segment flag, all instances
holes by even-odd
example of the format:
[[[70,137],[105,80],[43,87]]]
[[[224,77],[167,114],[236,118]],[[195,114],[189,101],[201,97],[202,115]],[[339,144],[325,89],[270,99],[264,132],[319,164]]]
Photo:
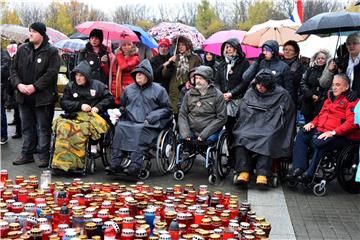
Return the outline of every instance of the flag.
[[[302,2],[302,1],[303,0],[297,0],[296,4],[294,5],[294,9],[293,9],[291,17],[290,15],[290,20],[291,20],[296,23],[300,25],[302,24],[303,20]]]

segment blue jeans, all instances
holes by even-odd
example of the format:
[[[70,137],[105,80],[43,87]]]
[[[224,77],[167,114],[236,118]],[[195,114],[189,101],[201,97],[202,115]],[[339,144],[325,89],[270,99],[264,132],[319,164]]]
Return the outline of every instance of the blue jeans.
[[[8,138],[7,124],[7,120],[5,108],[3,101],[1,101],[1,130],[1,138],[7,140]]]
[[[19,104],[19,108],[22,121],[22,126],[23,144],[21,154],[24,156],[32,156],[36,151],[39,155],[40,160],[48,160],[50,155],[49,150],[50,150],[51,132],[52,122],[54,114],[54,105],[50,105],[38,107],[31,106],[23,104]]]
[[[339,149],[345,146],[349,141],[345,138],[340,136],[336,136],[328,138],[326,140],[316,138],[321,134],[314,129],[310,130],[312,131],[306,132],[300,130],[297,135],[296,138],[293,150],[293,169],[299,168],[306,171],[306,176],[312,177],[316,169],[320,159],[329,151],[336,149]],[[308,152],[310,146],[313,150],[313,154],[311,159],[310,166],[308,159],[309,155]]]

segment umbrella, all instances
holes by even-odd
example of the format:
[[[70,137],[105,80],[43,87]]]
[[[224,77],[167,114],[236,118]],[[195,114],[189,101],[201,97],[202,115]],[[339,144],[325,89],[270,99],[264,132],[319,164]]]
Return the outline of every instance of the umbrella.
[[[246,33],[246,31],[234,30],[230,30],[226,31],[221,31],[217,32],[212,35],[207,39],[205,41],[203,44],[203,50],[207,52],[208,52],[221,56],[221,45],[226,41],[231,38],[235,38],[239,40],[240,44],[243,40],[244,36]],[[253,58],[258,57],[258,56],[261,52],[261,48],[256,48],[251,46],[245,45],[241,45],[243,51],[246,55],[247,58]]]
[[[305,41],[301,42],[298,44],[300,48],[300,55],[306,57],[311,58],[320,48],[328,50],[330,52],[337,48],[337,46],[338,36],[322,37],[321,37],[314,35],[310,35]],[[345,42],[346,40],[346,36],[342,36],[341,38],[341,42]]]
[[[92,30],[95,29],[100,29],[102,30],[104,35],[104,39],[113,40],[128,40],[134,42],[139,42],[139,39],[135,33],[129,29],[119,24],[111,22],[101,21],[87,21],[76,26],[76,30],[80,33],[83,34],[87,34],[89,35]]]
[[[356,2],[355,5],[356,6],[360,5],[360,0]]]
[[[303,36],[295,33],[299,27],[292,23],[289,25],[285,25],[286,21],[282,20],[278,21],[274,20],[271,20],[263,24],[262,23],[263,29],[256,25],[250,29],[248,34],[246,34],[242,43],[256,47],[261,47],[265,41],[270,40],[276,40],[281,46],[288,41],[291,40],[298,42],[305,40],[309,36]]]
[[[145,31],[140,27],[128,24],[124,24],[122,25],[130,29],[136,33],[137,33],[140,35],[140,39],[143,44],[150,48],[157,48],[158,46],[157,42],[155,40],[150,34]]]
[[[194,49],[201,49],[202,45],[205,40],[204,36],[194,27],[188,26],[184,24],[178,23],[163,22],[149,30],[150,35],[154,37],[154,38],[158,40],[162,38],[167,38],[171,40],[175,38],[181,36],[179,35],[184,36],[190,39],[194,47]]]
[[[85,40],[89,39],[89,35],[85,34],[82,34],[78,32],[76,32],[68,37],[71,39],[80,39]]]
[[[0,29],[1,37],[19,42],[23,42],[28,38],[29,34],[29,29],[25,27],[18,25],[8,24],[4,24],[0,26]],[[65,39],[69,38],[64,34],[52,28],[48,27],[46,32],[50,40],[54,43],[61,40]]]
[[[298,34],[325,34],[337,32],[351,31],[360,30],[360,13],[352,12],[329,12],[327,13],[322,13],[315,16],[305,21],[302,25],[297,31]]]
[[[70,51],[73,52],[78,51],[82,49],[86,46],[86,41],[79,39],[66,39],[55,43],[54,46],[57,48]]]

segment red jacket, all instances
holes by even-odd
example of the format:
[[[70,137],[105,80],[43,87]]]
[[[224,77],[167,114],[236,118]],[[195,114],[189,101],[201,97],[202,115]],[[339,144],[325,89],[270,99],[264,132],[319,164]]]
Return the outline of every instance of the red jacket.
[[[343,136],[351,140],[360,140],[360,131],[358,126],[354,122],[354,109],[359,99],[353,102],[349,102],[344,95],[341,95],[333,101],[328,97],[325,102],[320,112],[314,119],[312,122],[315,126],[318,131],[323,132],[336,130],[336,135]]]
[[[121,72],[121,92],[123,92],[126,86],[131,85],[129,84],[134,83],[134,81],[130,74],[140,62],[139,55],[136,53],[125,58],[121,51],[120,51],[115,55],[116,59],[113,65],[112,66],[112,77],[111,88],[111,92],[115,98],[116,94],[116,80],[117,70],[118,66],[120,66]],[[116,104],[119,104],[119,98],[115,99]]]

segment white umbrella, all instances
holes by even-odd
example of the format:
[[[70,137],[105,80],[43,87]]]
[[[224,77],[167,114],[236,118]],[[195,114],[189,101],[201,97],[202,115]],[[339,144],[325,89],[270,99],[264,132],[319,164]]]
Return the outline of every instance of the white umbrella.
[[[341,36],[338,44],[337,45],[338,37],[338,36],[323,37],[323,38],[319,37],[315,35],[310,35],[305,41],[301,42],[298,43],[298,44],[300,48],[300,55],[305,57],[310,58],[319,50],[321,49],[325,49],[329,51],[332,55],[335,51],[337,46],[338,46],[346,41],[347,36]]]

